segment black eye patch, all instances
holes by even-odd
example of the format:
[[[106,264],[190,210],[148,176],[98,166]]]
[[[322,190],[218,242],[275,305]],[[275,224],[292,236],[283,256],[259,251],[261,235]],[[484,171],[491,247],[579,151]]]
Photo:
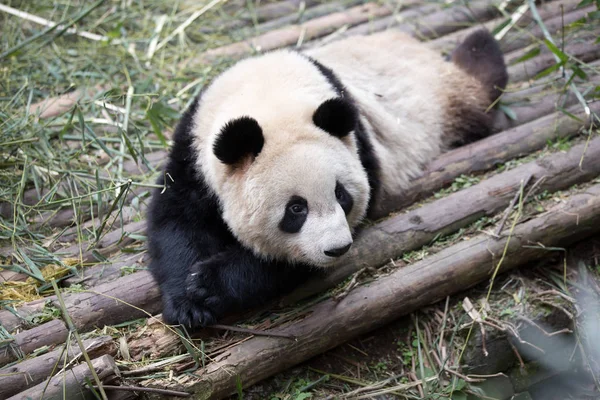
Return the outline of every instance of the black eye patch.
[[[344,211],[347,216],[353,208],[353,199],[352,197],[345,188],[343,184],[338,181],[336,184],[335,192],[336,198],[338,202]]]
[[[284,217],[282,219],[279,224],[280,230],[287,233],[295,233],[299,232],[306,220],[308,215],[308,205],[306,200],[299,196],[292,196],[286,205]]]

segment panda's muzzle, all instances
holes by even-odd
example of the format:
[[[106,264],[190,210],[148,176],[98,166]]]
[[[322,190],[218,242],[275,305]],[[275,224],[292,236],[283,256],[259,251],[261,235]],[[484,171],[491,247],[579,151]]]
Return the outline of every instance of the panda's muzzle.
[[[352,244],[353,243],[349,243],[348,245],[341,247],[324,251],[324,255],[331,257],[339,257],[347,253],[350,248]]]

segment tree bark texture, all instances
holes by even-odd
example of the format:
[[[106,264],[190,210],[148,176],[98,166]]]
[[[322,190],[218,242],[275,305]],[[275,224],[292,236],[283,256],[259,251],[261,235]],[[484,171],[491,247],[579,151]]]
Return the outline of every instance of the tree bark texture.
[[[577,9],[577,5],[581,2],[576,0],[567,0],[565,1],[554,1],[538,6],[538,11],[540,16],[549,32],[553,35],[560,31],[562,27],[574,22],[586,16],[594,8],[588,7]],[[530,10],[527,10],[525,14],[519,19],[516,25],[525,29],[526,33],[512,28],[500,41],[500,47],[505,54],[525,47],[535,42],[535,38],[540,39],[543,37],[543,33],[537,24],[533,21]],[[432,48],[448,53],[458,46],[468,35],[477,30],[484,28],[489,31],[506,21],[506,17],[500,17],[481,24],[477,24],[471,27],[442,36],[429,42]],[[528,27],[529,24],[536,24],[535,26]]]
[[[63,295],[69,314],[75,325],[81,332],[104,326],[149,316],[158,312],[161,308],[159,288],[154,282],[149,272],[143,271],[125,276],[109,283],[100,285],[85,292],[68,294]],[[6,311],[0,311],[0,321],[5,329],[11,331],[17,328],[23,320]],[[26,306],[16,310],[24,316],[38,311],[39,303],[36,303],[36,307]],[[53,343],[64,342],[64,338]]]
[[[84,399],[89,398],[89,391],[83,387],[87,380],[94,382],[91,371],[86,363],[84,362],[71,369],[65,371],[43,382],[9,398],[9,400],[16,400],[45,399],[43,400]],[[115,376],[119,376],[119,372],[113,358],[107,354],[92,360],[92,365],[98,376],[102,380]]]
[[[0,369],[0,400],[16,394],[47,379],[53,372],[62,369],[65,364],[70,363],[81,356],[81,352],[76,341],[72,341],[69,345],[67,350],[62,346],[46,354],[33,358],[27,359],[12,366],[5,367]],[[117,349],[115,344],[110,336],[101,336],[83,341],[84,347],[90,358],[95,358],[105,354],[113,356],[117,353]]]
[[[305,42],[327,35],[345,26],[352,26],[389,15],[394,11],[389,7],[368,3],[361,6],[354,7],[344,11],[308,21],[304,24],[294,25],[268,32],[243,42],[239,42],[208,50],[198,57],[184,61],[183,64],[188,67],[207,63],[219,58],[225,57],[235,59],[251,53],[257,49],[261,52],[297,44],[300,38]],[[458,6],[444,12],[432,14],[437,16],[432,18],[425,17],[422,24],[413,29],[425,37],[430,37],[451,32],[457,29],[460,23],[474,20],[491,18],[497,14],[497,10],[488,2],[480,1],[471,4],[467,7]]]
[[[13,335],[14,341],[4,346],[0,347],[0,367],[8,363],[16,360],[21,356],[27,355],[44,346],[51,346],[66,341],[68,334],[68,329],[62,320],[55,319],[38,326],[25,330]],[[9,313],[8,316],[13,316],[14,319],[7,321],[0,319],[3,327],[9,331],[12,331],[10,322],[17,323],[21,322],[14,315]],[[1,311],[4,313],[9,311]]]
[[[556,64],[556,61],[553,53],[546,53],[529,60],[508,67],[508,70],[511,82],[532,79],[539,73]],[[564,49],[565,53],[572,57],[576,58],[583,62],[590,62],[600,58],[600,46],[592,40],[591,41],[582,43],[576,43],[568,46]]]

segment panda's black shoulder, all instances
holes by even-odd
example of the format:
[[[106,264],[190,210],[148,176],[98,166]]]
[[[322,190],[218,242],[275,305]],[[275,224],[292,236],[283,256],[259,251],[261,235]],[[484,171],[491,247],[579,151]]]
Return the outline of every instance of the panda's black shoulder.
[[[370,190],[370,197],[368,210],[371,210],[375,198],[381,186],[380,175],[380,163],[370,138],[363,124],[359,119],[354,133],[357,143],[360,160],[363,167],[367,173]],[[346,88],[335,72],[315,59],[307,57],[336,91],[340,97],[345,99],[356,107],[356,101],[348,92]]]
[[[183,114],[175,130],[173,137],[173,145],[171,149],[165,166],[157,181],[157,187],[153,194],[148,213],[148,232],[151,245],[157,241],[170,239],[164,235],[184,235],[193,236],[202,235],[202,231],[210,231],[228,243],[232,238],[221,216],[220,206],[216,197],[210,189],[201,173],[195,168],[197,154],[193,144],[193,119],[198,110],[201,96],[200,94]],[[168,226],[176,226],[178,229],[164,229]]]

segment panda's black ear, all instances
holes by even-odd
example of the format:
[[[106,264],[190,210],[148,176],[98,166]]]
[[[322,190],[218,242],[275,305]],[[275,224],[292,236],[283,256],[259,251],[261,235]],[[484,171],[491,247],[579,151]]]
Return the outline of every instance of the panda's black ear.
[[[241,162],[246,158],[250,157],[254,158],[259,154],[263,147],[264,143],[264,139],[261,127],[256,120],[250,117],[241,117],[230,121],[222,128],[213,146],[213,151],[216,157],[222,162],[229,165],[237,164]]]
[[[348,101],[342,98],[333,98],[324,102],[318,107],[313,116],[313,121],[316,126],[333,135],[340,138],[345,136],[355,129],[358,119],[356,108]]]

